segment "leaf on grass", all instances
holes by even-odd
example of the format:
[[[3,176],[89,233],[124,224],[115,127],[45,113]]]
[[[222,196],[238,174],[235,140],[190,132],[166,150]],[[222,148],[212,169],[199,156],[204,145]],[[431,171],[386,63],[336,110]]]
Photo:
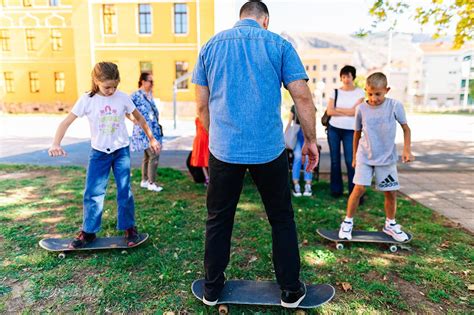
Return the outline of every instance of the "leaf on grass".
[[[387,281],[388,279],[386,275],[383,276],[383,281]]]
[[[419,292],[422,296],[426,296],[425,295],[423,292],[419,291]]]
[[[444,241],[440,246],[440,247],[445,248],[449,248],[450,246],[450,242],[448,241]]]
[[[474,291],[474,284],[469,284],[468,287],[469,292],[470,291]]]
[[[343,290],[346,292],[353,289],[352,288],[352,287],[350,283],[346,282],[342,282],[341,285]]]
[[[251,263],[257,260],[258,258],[255,256],[251,256],[249,260],[249,263]]]
[[[340,260],[342,263],[348,263],[349,261],[349,259],[348,258],[344,258]]]
[[[302,244],[305,246],[307,246],[309,243],[307,239],[306,239],[304,240],[303,240]]]

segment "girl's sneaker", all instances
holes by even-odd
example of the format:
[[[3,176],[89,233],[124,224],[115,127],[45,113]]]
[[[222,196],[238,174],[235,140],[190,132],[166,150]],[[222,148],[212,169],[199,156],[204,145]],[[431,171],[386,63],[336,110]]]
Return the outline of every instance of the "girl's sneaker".
[[[352,234],[353,224],[352,222],[344,221],[341,224],[338,236],[340,239],[344,239],[351,240],[352,238]]]
[[[390,224],[386,222],[383,229],[383,232],[391,236],[392,236],[392,238],[398,242],[403,242],[407,240],[408,240],[408,236],[405,232],[401,230],[401,226],[398,224]]]
[[[127,246],[132,247],[136,245],[140,242],[140,237],[137,231],[136,227],[131,227],[125,231],[125,237],[127,242]]]
[[[81,248],[88,244],[92,242],[96,239],[96,234],[94,233],[87,233],[81,230],[77,236],[74,239],[68,246],[68,248],[73,249]]]
[[[297,197],[301,197],[302,196],[301,189],[299,184],[296,184],[294,185],[293,196]]]
[[[143,188],[148,188],[148,181],[141,181],[140,183],[140,187]]]
[[[307,184],[305,185],[305,189],[303,195],[304,196],[312,196],[312,189],[311,184]]]
[[[149,183],[147,189],[151,191],[158,192],[162,191],[163,189],[163,187],[155,185],[157,184],[155,183]]]

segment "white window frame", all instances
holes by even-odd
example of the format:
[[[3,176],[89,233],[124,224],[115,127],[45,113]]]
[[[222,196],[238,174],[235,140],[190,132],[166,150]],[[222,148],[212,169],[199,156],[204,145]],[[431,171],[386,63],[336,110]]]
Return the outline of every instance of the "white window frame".
[[[137,3],[136,8],[135,6],[137,20],[136,25],[136,32],[138,36],[145,37],[149,37],[153,35],[153,7],[152,3]],[[150,33],[140,33],[140,9],[139,11],[140,5],[144,5],[146,4],[150,6]]]
[[[174,36],[178,37],[182,37],[189,36],[189,32],[190,26],[189,28],[190,13],[190,9],[188,3],[182,2],[174,2],[171,7],[171,29],[173,33]],[[187,23],[186,32],[184,33],[176,33],[175,26],[175,5],[177,4],[181,4],[186,6],[186,11]]]

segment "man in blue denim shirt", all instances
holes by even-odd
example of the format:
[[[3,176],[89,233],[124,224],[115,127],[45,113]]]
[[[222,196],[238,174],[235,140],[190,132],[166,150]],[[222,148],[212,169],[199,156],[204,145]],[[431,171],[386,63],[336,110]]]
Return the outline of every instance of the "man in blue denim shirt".
[[[315,120],[315,111],[310,91],[306,83],[308,77],[296,52],[289,42],[277,35],[268,31],[269,14],[266,5],[259,1],[249,1],[243,5],[240,11],[240,21],[231,29],[215,35],[201,50],[194,72],[192,82],[196,84],[196,99],[199,118],[209,131],[210,155],[209,163],[210,179],[207,195],[208,218],[206,223],[204,304],[216,305],[225,280],[224,271],[229,261],[231,236],[235,212],[242,188],[245,173],[248,169],[260,193],[272,228],[273,260],[277,281],[282,290],[281,303],[284,307],[297,307],[306,294],[305,285],[299,281],[300,262],[296,229],[288,179],[288,163],[285,151],[281,113],[281,83],[287,88],[294,100],[305,138],[305,142],[302,152],[309,160],[307,170],[312,170],[316,165],[319,157],[316,143]]]

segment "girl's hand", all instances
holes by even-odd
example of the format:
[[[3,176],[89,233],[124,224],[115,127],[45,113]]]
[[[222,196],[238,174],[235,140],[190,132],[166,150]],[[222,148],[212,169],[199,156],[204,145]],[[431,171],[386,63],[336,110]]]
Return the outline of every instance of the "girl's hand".
[[[155,155],[159,155],[161,151],[161,144],[154,138],[153,137],[150,141],[150,148],[153,152]]]
[[[49,148],[48,153],[48,154],[50,157],[65,156],[67,155],[66,151],[63,150],[60,145],[54,145],[54,144]]]
[[[354,157],[352,161],[352,168],[354,168],[355,170],[356,164],[356,158]]]

